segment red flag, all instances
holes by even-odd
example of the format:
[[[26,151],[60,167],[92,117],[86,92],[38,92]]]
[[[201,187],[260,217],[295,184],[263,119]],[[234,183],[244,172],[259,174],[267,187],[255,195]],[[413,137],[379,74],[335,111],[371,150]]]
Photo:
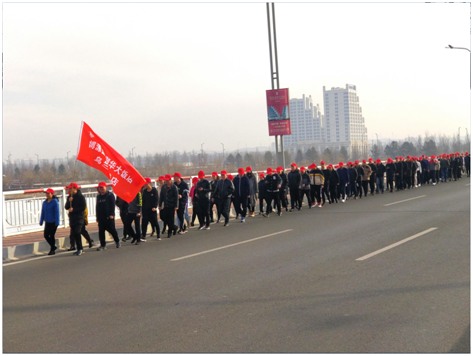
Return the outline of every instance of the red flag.
[[[114,193],[129,203],[134,199],[137,194],[146,182],[137,170],[121,155],[96,134],[85,122],[82,122],[80,137],[79,151],[77,157],[77,159],[89,166],[99,170],[105,174],[111,181]]]

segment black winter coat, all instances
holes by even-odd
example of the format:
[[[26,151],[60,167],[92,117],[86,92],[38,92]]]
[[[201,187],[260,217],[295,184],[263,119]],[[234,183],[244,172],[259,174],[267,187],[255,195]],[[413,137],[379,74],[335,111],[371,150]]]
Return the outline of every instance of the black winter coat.
[[[168,190],[167,184],[164,184],[161,190],[161,193],[159,199],[159,206],[160,208],[164,206],[164,208],[178,208],[179,202],[178,194],[179,195],[178,189],[176,185],[172,184]]]
[[[145,189],[147,188],[143,189],[142,196],[142,209],[147,211],[158,207],[159,197],[158,190],[154,187],[153,186],[149,192]]]
[[[334,168],[330,173],[329,182],[331,187],[338,185],[340,181],[339,178],[338,173]]]
[[[239,175],[234,178],[233,181],[234,188],[234,192],[233,196],[236,197],[245,198],[249,196],[250,194],[250,183],[249,179],[245,173],[240,179]]]
[[[227,178],[227,179],[223,180],[223,179],[218,180],[217,185],[214,196],[219,199],[224,199],[231,198],[232,195],[234,191],[234,188],[233,184],[231,180]]]
[[[350,168],[349,171],[350,182],[354,182],[356,181],[358,177],[358,173],[356,168],[354,167],[352,168]]]
[[[376,176],[380,178],[384,177],[384,173],[386,172],[386,167],[382,163],[378,165],[377,166]]]
[[[209,199],[210,187],[210,183],[205,179],[201,180],[199,180],[196,185],[196,187],[194,193],[197,199],[195,200],[201,202]],[[200,191],[199,188],[204,188]]]
[[[277,173],[273,173],[275,174],[267,175],[265,178],[266,190],[269,192],[278,192],[280,188],[277,186],[281,185],[282,181],[281,177]]]
[[[84,213],[86,206],[86,201],[80,190],[77,190],[77,193],[73,195],[73,198],[72,205],[69,199],[71,196],[70,194],[68,197],[65,205],[65,209],[68,210],[72,207],[73,211],[69,213],[69,221],[73,224],[82,220],[84,220]]]
[[[178,189],[178,195],[180,195],[183,197],[179,199],[179,207],[181,208],[185,207],[186,204],[188,200],[189,190],[188,184],[183,180],[182,179],[180,185],[179,183],[178,185],[176,181],[174,184]]]
[[[290,171],[288,174],[288,185],[290,189],[292,189],[299,188],[301,183],[301,174],[298,168],[293,171]]]
[[[96,216],[97,220],[103,221],[108,219],[112,216],[115,216],[115,196],[112,192],[107,191],[104,195],[98,194],[96,200]]]

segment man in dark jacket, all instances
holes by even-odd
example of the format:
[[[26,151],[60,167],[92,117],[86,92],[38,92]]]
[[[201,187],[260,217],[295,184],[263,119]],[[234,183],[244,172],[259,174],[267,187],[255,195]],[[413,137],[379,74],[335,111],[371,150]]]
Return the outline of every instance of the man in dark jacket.
[[[166,174],[164,178],[165,183],[162,188],[159,198],[159,208],[161,212],[162,220],[165,221],[168,228],[168,239],[172,235],[176,235],[177,231],[177,225],[174,224],[174,219],[175,213],[179,207],[179,192],[177,186],[173,184],[171,179],[171,175]]]
[[[342,198],[342,203],[344,203],[346,198],[346,188],[347,184],[350,184],[350,179],[348,169],[345,168],[343,162],[340,162],[337,171],[340,181],[339,185]]]
[[[391,158],[388,158],[386,166],[386,177],[387,187],[390,192],[393,193],[393,184],[396,171],[396,167]]]
[[[368,164],[370,167],[372,172],[370,178],[369,184],[370,188],[370,191],[371,195],[374,195],[375,187],[375,183],[377,180],[377,175],[376,173],[377,167],[374,163],[372,158],[369,158],[369,162]]]
[[[182,235],[187,232],[186,227],[184,223],[184,216],[186,205],[188,200],[189,188],[186,182],[182,180],[181,174],[177,171],[174,175],[174,185],[177,187],[178,191],[179,204],[178,205],[177,216],[179,223],[179,229],[178,234]]]
[[[217,172],[212,172],[212,180],[210,183],[210,205],[209,209],[210,219],[210,223],[214,223],[214,216],[213,209],[214,205],[216,206],[217,210],[217,216],[218,214],[218,205],[217,201],[214,196],[215,191],[219,177]]]
[[[465,152],[464,160],[465,162],[465,168],[467,175],[467,177],[470,177],[470,163],[471,159],[470,158],[470,154],[467,152]]]
[[[234,192],[232,196],[234,199],[234,206],[236,213],[237,217],[241,214],[241,223],[244,223],[246,216],[248,203],[250,196],[250,182],[248,177],[247,177],[243,168],[238,168],[238,175],[234,178],[233,182],[234,188]]]
[[[300,205],[299,210],[301,209],[304,196],[305,195],[307,196],[307,200],[309,208],[310,210],[312,207],[312,203],[310,195],[310,176],[309,174],[304,167],[301,167],[301,184],[299,189],[300,195]]]
[[[364,171],[362,166],[360,165],[358,160],[356,160],[354,169],[356,170],[357,174],[356,183],[356,187],[355,189],[357,193],[359,199],[361,199],[363,194],[362,178],[364,174]],[[357,199],[356,195],[355,198],[356,199]]]
[[[157,189],[151,185],[151,178],[145,178],[146,183],[142,192],[142,241],[146,241],[146,237],[148,225],[150,222],[153,229],[153,231],[157,231],[157,239],[160,240],[160,231],[158,222],[157,211],[159,196]],[[150,236],[154,235],[152,233]]]
[[[141,192],[138,192],[134,199],[130,202],[128,206],[128,210],[126,218],[126,228],[127,230],[133,238],[131,242],[137,245],[140,243],[141,233],[140,223],[141,219],[142,209],[142,196]],[[135,230],[133,229],[132,224],[133,222],[135,226]]]
[[[295,206],[300,210],[300,208],[302,203],[300,197],[299,189],[301,182],[301,176],[300,172],[295,163],[291,163],[291,172],[288,173],[288,185],[290,193],[291,205],[290,213],[294,210]]]
[[[398,191],[402,189],[402,185],[403,169],[403,163],[400,161],[399,157],[396,157],[395,160],[395,181],[396,191]]]
[[[358,192],[357,190],[357,186],[356,182],[358,177],[358,173],[357,170],[352,162],[348,162],[348,167],[350,183],[347,187],[347,198],[354,196],[355,200],[357,199]]]
[[[288,178],[285,172],[283,167],[278,167],[277,170],[278,173],[281,178],[281,187],[279,191],[279,196],[282,208],[283,208],[287,211],[288,211],[287,190],[288,182]]]
[[[460,154],[459,152],[456,153],[457,169],[457,179],[461,179],[462,177],[463,158]]]
[[[376,194],[379,194],[380,189],[381,190],[381,194],[384,194],[384,175],[386,171],[386,167],[382,163],[380,159],[379,158],[376,162]]]
[[[311,196],[312,202],[312,206],[315,206],[315,201],[317,201],[317,205],[320,209],[322,206],[321,200],[322,192],[323,187],[324,189],[325,182],[325,178],[323,174],[322,170],[319,169],[315,163],[314,162],[311,166],[312,168],[310,172],[310,178],[311,190],[313,189],[314,194],[312,199],[312,193]]]
[[[267,175],[265,179],[266,189],[266,202],[267,204],[266,209],[266,213],[262,215],[265,217],[269,217],[269,213],[272,201],[274,200],[276,203],[278,212],[278,216],[281,216],[281,206],[279,198],[279,190],[281,187],[282,180],[278,174],[269,167],[267,170]]]
[[[265,177],[264,173],[261,173],[259,176],[258,187],[258,194],[259,206],[260,210],[259,215],[260,215],[264,214],[264,206],[266,190],[266,187],[264,179]]]
[[[216,191],[214,195],[217,200],[219,205],[218,209],[221,214],[224,218],[224,227],[228,226],[229,222],[229,215],[231,202],[231,198],[234,191],[234,187],[232,181],[227,178],[227,172],[223,170],[221,173],[221,179],[217,183]],[[216,221],[219,223],[219,220]]]
[[[197,183],[194,195],[196,199],[198,206],[198,217],[200,226],[198,230],[210,230],[209,198],[210,188],[210,184],[205,178],[205,174],[203,171],[199,171],[198,174],[199,182]]]
[[[84,223],[84,212],[86,208],[86,201],[83,195],[78,189],[78,185],[76,183],[72,183],[66,188],[70,190],[70,194],[65,205],[65,209],[69,211],[69,223],[71,230],[73,236],[76,244],[77,251],[72,254],[79,256],[83,253],[82,238],[81,234],[82,226]]]
[[[324,178],[324,182],[325,182],[324,186],[322,190],[322,206],[325,205],[326,200],[325,198],[330,201],[329,188],[330,175],[331,176],[329,169],[326,166],[324,161],[322,161],[320,162],[322,173],[323,171]]]
[[[339,177],[337,171],[333,169],[333,165],[329,164],[328,169],[330,173],[329,182],[330,197],[329,204],[338,203],[338,198],[337,187],[339,184]]]
[[[101,251],[106,249],[105,235],[105,231],[109,232],[113,238],[116,244],[116,247],[119,248],[120,244],[118,234],[115,228],[115,197],[113,193],[107,191],[106,183],[101,181],[97,187],[99,193],[96,199],[96,218],[98,223],[100,246],[96,251]]]
[[[123,226],[123,237],[122,241],[124,241],[124,242],[131,237],[126,228],[126,223],[125,225],[127,210],[128,212],[128,206],[129,204],[118,196],[117,195],[115,205],[119,208],[120,216]]]

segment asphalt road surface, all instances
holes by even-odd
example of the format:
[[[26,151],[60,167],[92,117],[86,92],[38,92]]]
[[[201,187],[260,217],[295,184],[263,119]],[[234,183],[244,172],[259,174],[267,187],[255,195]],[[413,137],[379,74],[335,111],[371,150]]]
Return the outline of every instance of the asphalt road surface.
[[[7,353],[91,352],[96,353],[141,352],[274,353],[283,352],[300,353],[470,352],[470,178],[461,181],[369,197],[365,199],[299,211],[278,216],[247,218],[245,225],[233,219],[228,227],[214,223],[209,231],[192,230],[187,234],[158,241],[152,238],[138,246],[125,242],[120,250],[111,245],[103,252],[87,249],[82,257],[72,256],[70,252],[8,264],[3,266],[3,351]]]

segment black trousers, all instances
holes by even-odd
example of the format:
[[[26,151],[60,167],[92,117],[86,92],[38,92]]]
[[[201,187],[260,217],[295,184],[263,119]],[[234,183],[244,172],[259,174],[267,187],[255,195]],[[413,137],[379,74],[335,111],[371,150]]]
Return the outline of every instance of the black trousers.
[[[301,206],[301,197],[299,192],[299,188],[290,188],[291,210],[292,209],[294,209],[295,205],[299,207]]]
[[[365,195],[366,196],[367,196],[368,190],[369,181],[362,181],[363,190]]]
[[[457,169],[457,177],[459,180],[462,176],[462,166],[459,166]]]
[[[126,212],[122,212],[120,209],[120,216],[123,226],[123,237],[131,236],[130,235],[127,230],[126,227]]]
[[[171,207],[164,207],[161,211],[161,217],[168,227],[168,236],[170,236],[174,230],[177,232],[177,225],[174,224],[175,208]]]
[[[119,240],[118,234],[115,228],[115,219],[103,219],[98,220],[98,226],[99,230],[98,232],[99,236],[100,244],[104,248],[106,244],[105,239],[105,231],[107,231],[111,234],[113,238],[116,243],[120,241]]]
[[[327,200],[330,200],[329,191],[329,189],[328,182],[325,183],[327,184],[325,184],[323,189],[322,190],[322,201],[324,205],[326,201],[325,197],[327,197]]]
[[[134,240],[139,240],[141,236],[140,227],[140,222],[141,216],[137,216],[137,213],[132,213],[128,212],[126,216],[126,228],[130,236],[132,236]],[[136,233],[135,232],[132,226],[133,221],[134,222]]]
[[[87,230],[86,229],[85,220],[84,223],[82,225],[80,233],[86,240],[90,245],[92,242],[91,238]],[[71,227],[70,235],[69,240],[70,238],[70,242],[71,248],[75,248],[76,244],[76,238],[73,233]]]
[[[266,214],[269,214],[272,200],[273,201],[276,203],[277,207],[278,213],[281,213],[281,206],[279,196],[279,191],[277,192],[266,192],[265,194],[267,206],[266,209]]]
[[[73,239],[75,241],[75,245],[78,251],[79,250],[83,250],[81,232],[85,222],[84,221],[83,219],[77,221],[71,222],[71,226],[70,226]]]
[[[411,179],[411,172],[407,172],[404,176],[404,180],[407,187],[407,188],[411,188],[412,184]]]
[[[209,226],[210,224],[209,204],[209,200],[200,198],[198,204],[198,209],[197,213],[198,215],[200,226]]]
[[[358,196],[361,198],[363,194],[363,187],[361,177],[360,179],[356,181],[357,189]]]
[[[287,196],[287,191],[285,187],[284,189],[280,189],[279,193],[279,197],[281,204],[282,207],[286,209],[287,209],[288,205]]]
[[[316,201],[316,195],[315,191],[316,191],[315,185],[310,184],[310,195],[311,201],[312,203]]]
[[[235,196],[233,204],[237,215],[241,215],[242,218],[245,218],[246,216],[247,211],[248,199],[247,197],[243,197]]]
[[[470,175],[470,164],[465,164],[465,168],[467,176],[468,178]]]
[[[259,200],[259,205],[260,213],[264,213],[264,203],[265,199],[264,196],[261,195],[258,200]]]
[[[395,178],[395,182],[396,190],[400,190],[402,188],[401,185],[401,177],[400,175],[396,175]]]
[[[160,235],[160,231],[158,221],[157,211],[152,211],[152,208],[142,209],[142,236],[146,238],[148,224],[151,223],[152,228],[153,226],[153,231],[156,230],[157,234],[158,238]]]
[[[224,217],[225,221],[225,223],[228,223],[229,221],[229,217],[231,201],[231,198],[225,198],[223,199],[218,199],[218,206],[219,214],[220,214]]]
[[[393,176],[391,175],[392,176],[387,176],[386,181],[387,179],[387,186],[388,190],[392,191],[394,190],[393,181]]]
[[[214,220],[214,215],[213,208],[215,204],[216,207],[218,212],[218,207],[216,202],[212,202],[211,198],[210,200],[209,212],[210,218],[210,222],[213,222]]]
[[[375,189],[376,175],[377,174],[371,174],[369,183],[370,189],[371,194],[374,194]]]
[[[55,246],[55,235],[57,228],[58,227],[54,224],[56,223],[51,223],[45,222],[44,233],[44,237],[45,239],[51,247],[52,250]]]
[[[338,202],[337,187],[339,186],[335,185],[330,185],[329,189],[330,191],[330,196],[329,200],[333,203],[336,201]]]
[[[302,190],[301,188],[300,193],[300,207],[302,207],[302,202],[305,194],[307,197],[309,207],[311,207],[311,201],[310,194],[310,190]]]
[[[320,204],[322,200],[320,199],[322,198],[321,193],[322,189],[321,187],[323,186],[319,185],[315,185],[314,188],[315,186],[315,197],[316,199],[318,204]]]
[[[179,228],[181,231],[184,230],[184,221],[185,205],[179,205],[177,212],[177,216],[180,224],[179,227]],[[159,236],[159,227],[158,229],[158,238]]]

